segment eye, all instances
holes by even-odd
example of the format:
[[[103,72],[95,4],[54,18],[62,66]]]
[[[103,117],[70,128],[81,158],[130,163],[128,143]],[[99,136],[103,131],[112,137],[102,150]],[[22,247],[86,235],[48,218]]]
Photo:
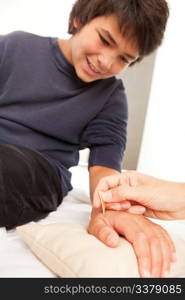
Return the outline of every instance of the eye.
[[[123,56],[120,57],[120,58],[122,61],[123,62],[127,64],[129,64],[129,61]]]
[[[110,46],[110,44],[100,33],[99,35],[100,39],[103,43],[104,45],[109,46]]]

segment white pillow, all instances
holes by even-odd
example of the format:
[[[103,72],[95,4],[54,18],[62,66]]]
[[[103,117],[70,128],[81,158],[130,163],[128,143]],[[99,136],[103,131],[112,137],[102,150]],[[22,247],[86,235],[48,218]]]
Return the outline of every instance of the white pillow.
[[[92,235],[88,234],[86,227],[80,224],[68,223],[57,223],[48,225],[30,224],[24,225],[17,227],[17,231],[36,256],[51,270],[59,277],[86,277],[91,278],[104,277],[139,277],[136,257],[133,249],[130,243],[123,238],[120,238],[120,242],[118,248],[111,248],[105,245]],[[178,260],[173,265],[170,277],[181,277],[185,275],[185,241],[181,238],[172,236],[174,242],[176,247]]]

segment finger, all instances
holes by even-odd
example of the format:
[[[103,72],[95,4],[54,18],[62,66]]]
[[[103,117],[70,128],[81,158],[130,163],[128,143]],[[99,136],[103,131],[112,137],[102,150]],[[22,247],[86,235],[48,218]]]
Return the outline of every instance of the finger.
[[[164,238],[164,242],[162,238],[161,240],[161,245],[163,258],[162,262],[161,271],[161,277],[164,278],[169,277],[171,265],[171,250],[167,241],[165,237]]]
[[[175,246],[167,231],[163,228],[163,229],[161,232],[161,233],[163,236],[164,237],[160,239],[162,244],[163,255],[163,259],[162,274],[161,272],[162,277],[169,277],[170,273],[171,265],[171,263],[176,261],[176,251]]]
[[[129,213],[136,214],[144,214],[146,210],[146,208],[142,206],[138,205],[132,205],[131,207],[131,203],[128,201],[123,201],[125,202],[110,203],[106,203],[106,210],[124,211],[125,211]]]
[[[140,253],[142,253],[142,256],[140,255],[139,259],[140,269],[143,270],[143,275],[148,274],[147,272],[149,272],[149,276],[152,277],[159,277],[161,274],[163,258],[163,252],[161,248],[161,244],[160,239],[162,235],[162,233],[160,236],[160,234],[162,230],[161,226],[155,224],[149,220],[145,219],[141,216],[137,216],[136,220],[139,227],[139,223],[140,225],[140,234],[139,237],[141,238],[136,240],[141,248]],[[141,220],[146,220],[145,221],[141,223]],[[147,270],[145,267],[146,264]],[[146,253],[145,255],[145,251],[147,251]]]
[[[132,205],[128,210],[129,213],[136,214],[144,214],[146,210],[147,209],[143,206],[139,205]]]
[[[105,203],[104,201],[106,209],[109,210],[117,210],[121,211],[124,210],[122,211],[128,210],[131,206],[130,202],[129,201],[125,201],[123,202],[109,203]]]
[[[161,277],[169,277],[171,264],[172,253],[174,252],[175,248],[173,243],[168,233],[164,228],[157,224],[156,224],[154,228],[155,231],[159,233],[159,236],[158,240],[160,241],[162,254],[162,260],[161,273]]]
[[[116,231],[127,239],[132,245],[138,261],[138,269],[141,276],[142,277],[150,277],[152,260],[151,261],[150,247],[149,240],[143,229],[140,224],[134,216],[128,213],[124,212],[119,212],[117,218],[115,218],[114,227]],[[137,216],[138,218],[142,218],[141,216]]]
[[[152,277],[156,278],[161,276],[161,273],[163,261],[163,252],[161,247],[161,243],[159,239],[155,236],[151,238],[150,249],[152,260],[152,268],[151,277]]]
[[[104,179],[106,186],[109,188],[107,189],[112,189],[116,187],[121,185],[121,174],[116,174],[108,176],[107,176],[102,179],[103,181]]]
[[[151,257],[150,248],[148,240],[146,236],[143,232],[139,232],[141,233],[138,233],[136,238],[134,239],[133,244],[134,250],[137,257],[138,265],[138,269],[141,277],[151,277],[151,268],[152,264]]]
[[[126,194],[126,190],[124,186],[119,186],[115,188],[112,188],[112,189],[102,193],[102,197],[105,203],[106,202],[120,202],[124,200],[127,200]],[[125,187],[128,188],[128,186]]]
[[[102,178],[99,182],[96,188],[93,199],[93,206],[97,208],[100,207],[101,203],[99,197],[99,192],[104,192],[108,191],[108,190],[116,187],[119,186],[120,182],[120,174],[116,175],[113,175]]]
[[[143,215],[148,218],[158,219],[165,220],[169,220],[168,212],[166,215],[165,213],[161,211],[155,210],[145,207],[146,209],[146,210]]]
[[[164,228],[164,233],[169,245],[171,252],[170,258],[171,262],[175,262],[177,258],[176,253],[176,249],[173,241],[166,230]]]

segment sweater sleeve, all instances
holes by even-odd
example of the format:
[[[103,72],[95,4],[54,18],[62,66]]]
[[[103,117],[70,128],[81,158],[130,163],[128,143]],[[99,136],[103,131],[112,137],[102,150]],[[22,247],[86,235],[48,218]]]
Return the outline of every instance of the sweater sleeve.
[[[119,79],[119,84],[112,94],[102,110],[100,112],[88,125],[85,130],[82,137],[82,142],[86,147],[90,148],[89,167],[94,165],[98,165],[107,167],[115,169],[121,172],[121,167],[125,148],[126,144],[127,130],[128,110],[127,101],[122,82]]]
[[[4,35],[0,35],[0,67],[3,62],[3,61],[8,59],[9,60],[13,54],[18,43],[21,44],[21,40],[20,38],[24,37],[25,34],[26,36],[26,32],[22,31],[13,31],[9,33]]]
[[[11,38],[14,34],[14,32],[11,33],[3,35],[0,35],[0,67],[1,65],[2,64],[4,59],[8,57],[6,57],[7,55],[7,51],[9,48],[9,43],[11,39]]]
[[[7,66],[4,67],[4,64],[8,64],[12,57],[15,50],[17,38],[21,33],[21,31],[14,31],[4,35],[0,35],[0,72],[4,72],[7,70]],[[0,77],[2,77],[2,73],[0,73],[1,76]]]
[[[3,35],[0,35],[0,65],[1,67],[4,52],[5,45],[4,44],[4,39],[5,39]]]

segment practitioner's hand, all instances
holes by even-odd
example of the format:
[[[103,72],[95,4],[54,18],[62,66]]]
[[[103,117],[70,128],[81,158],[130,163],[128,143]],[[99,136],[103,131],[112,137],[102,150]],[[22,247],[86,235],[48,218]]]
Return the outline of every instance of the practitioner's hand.
[[[175,260],[175,249],[172,241],[167,232],[160,226],[152,222],[143,216],[124,212],[106,211],[104,215],[102,213],[99,209],[93,209],[88,229],[89,233],[95,236],[109,247],[117,247],[119,242],[119,235],[124,236],[132,245],[138,261],[138,268],[141,277],[165,277],[169,276],[171,263]]]
[[[144,206],[139,204],[139,203],[133,201],[129,201],[133,199],[128,198],[128,201],[125,194],[124,196],[123,193],[129,189],[131,185],[135,185],[135,178],[132,178],[130,174],[133,174],[130,172],[126,172],[122,173],[108,176],[102,178],[97,185],[94,194],[93,201],[93,205],[96,209],[101,207],[100,195],[102,196],[102,200],[104,200],[104,205],[106,209],[121,211],[126,211],[132,213],[139,214],[143,214],[146,210]]]
[[[106,204],[106,209],[121,210],[126,210],[133,213],[141,213],[148,217],[168,220],[173,219],[185,219],[185,183],[172,182],[163,180],[134,171],[129,171],[116,175],[108,176],[101,179],[95,190],[93,202],[94,207],[100,207],[100,201],[98,195],[99,191],[105,192],[107,193],[102,193],[102,197]]]

